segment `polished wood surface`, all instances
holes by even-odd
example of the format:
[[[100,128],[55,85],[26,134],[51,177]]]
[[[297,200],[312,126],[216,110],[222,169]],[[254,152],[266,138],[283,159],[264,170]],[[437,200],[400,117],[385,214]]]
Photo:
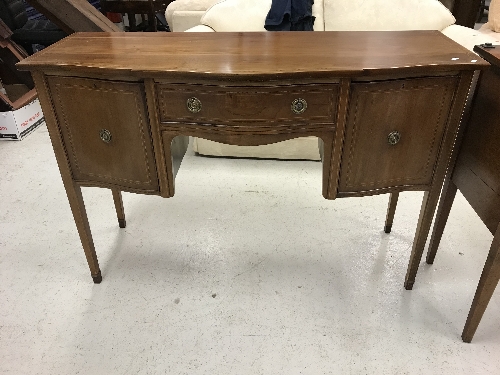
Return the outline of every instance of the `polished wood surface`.
[[[175,176],[187,148],[187,136],[195,136],[235,145],[261,145],[304,136],[318,136],[323,166],[323,195],[326,199],[387,193],[393,193],[388,216],[392,224],[398,192],[408,190],[421,190],[425,193],[405,282],[406,289],[412,289],[455,139],[474,71],[488,67],[487,63],[438,32],[430,31],[406,32],[244,33],[179,33],[159,35],[76,34],[20,63],[19,68],[33,70],[37,88],[43,91],[41,101],[63,180],[94,281],[100,283],[101,277],[80,191],[80,186],[98,186],[112,189],[118,218],[124,221],[120,190],[171,197],[175,192]],[[401,135],[398,141],[388,145],[389,135],[396,130]]]
[[[135,83],[112,82],[90,79],[79,79],[63,77],[47,77],[52,96],[53,103],[60,123],[60,130],[64,139],[74,179],[83,184],[99,182],[133,190],[148,190],[152,192],[158,191],[158,184],[149,124],[146,114],[143,86]],[[94,136],[102,131],[108,131],[111,138],[109,144]]]
[[[392,226],[399,197],[399,192],[395,192],[390,194],[390,197],[386,216],[386,220],[384,228],[384,232],[386,233],[390,233],[392,229]]]
[[[121,228],[125,228],[126,226],[126,222],[123,203],[122,198],[121,191],[117,189],[111,189],[115,206],[115,208],[117,215],[119,226]]]
[[[336,116],[338,93],[338,84],[322,85],[279,85],[268,87],[223,87],[211,85],[202,86],[198,85],[158,85],[158,94],[160,109],[160,122],[185,122],[223,124],[234,124],[239,126],[250,125],[275,126],[286,125],[290,123],[299,124],[333,123]],[[197,113],[190,112],[186,107],[185,102],[195,95],[203,104],[203,110]],[[297,114],[289,110],[292,103],[297,97],[306,100],[308,107],[303,113]]]
[[[457,77],[436,77],[395,80],[389,82],[353,83],[351,90],[351,111],[348,116],[339,192],[358,192],[374,190],[400,185],[429,186],[434,173],[436,158],[457,84]],[[402,136],[394,146],[389,143],[388,136],[397,131]]]
[[[233,80],[253,75],[268,79],[284,78],[288,76],[307,78],[331,78],[333,73],[346,77],[382,74],[404,74],[412,72],[421,74],[446,70],[471,70],[480,69],[486,65],[483,60],[437,31],[398,31],[394,32],[323,32],[312,35],[303,32],[243,33],[148,33],[131,35],[124,33],[77,33],[47,48],[19,64],[19,69],[37,69],[65,71],[74,75],[81,73],[109,74],[140,78],[145,74],[149,77],[181,77],[183,72],[192,79],[229,77]]]
[[[494,232],[494,237],[490,247],[486,262],[482,272],[466,323],[462,335],[463,342],[471,342],[474,335],[496,287],[498,284],[500,276],[500,223]]]
[[[92,277],[95,283],[100,283],[102,279],[101,273],[86,212],[80,185],[74,181],[71,168],[69,164],[64,141],[60,132],[60,127],[56,113],[52,104],[52,100],[45,75],[41,72],[33,72],[33,77],[38,93],[39,98],[44,114],[47,127],[63,182],[71,209],[84,251],[90,271]]]
[[[443,193],[436,216],[436,220],[427,256],[427,263],[433,264],[436,254],[456,192],[458,188],[493,235],[494,237],[486,263],[469,314],[462,336],[465,342],[471,341],[500,277],[500,135],[500,46],[493,48],[487,48],[476,46],[475,49],[481,56],[492,64],[492,68],[482,73],[478,85],[467,127],[451,176],[445,180]]]

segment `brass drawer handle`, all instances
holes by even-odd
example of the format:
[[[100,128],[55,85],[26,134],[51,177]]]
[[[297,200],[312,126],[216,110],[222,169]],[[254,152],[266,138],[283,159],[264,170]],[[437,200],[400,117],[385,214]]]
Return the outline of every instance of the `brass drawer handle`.
[[[195,97],[192,97],[187,100],[187,107],[189,111],[193,113],[197,113],[201,111],[202,107],[201,101]]]
[[[392,131],[388,136],[388,141],[389,145],[395,145],[399,142],[401,138],[401,134],[397,131]]]
[[[307,103],[305,99],[299,98],[292,101],[291,107],[292,111],[296,114],[300,114],[304,112],[307,108]]]
[[[110,143],[112,138],[112,136],[109,130],[105,129],[101,129],[99,134],[102,141],[106,143]]]

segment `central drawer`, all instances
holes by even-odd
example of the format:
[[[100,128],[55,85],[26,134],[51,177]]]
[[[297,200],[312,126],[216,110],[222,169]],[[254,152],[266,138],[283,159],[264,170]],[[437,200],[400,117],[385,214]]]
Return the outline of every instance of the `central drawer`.
[[[257,125],[284,124],[289,125],[296,124],[300,125],[314,123],[334,123],[336,117],[338,98],[338,84],[321,84],[301,85],[237,87],[179,84],[158,84],[156,89],[159,103],[160,122],[185,122],[210,124]]]

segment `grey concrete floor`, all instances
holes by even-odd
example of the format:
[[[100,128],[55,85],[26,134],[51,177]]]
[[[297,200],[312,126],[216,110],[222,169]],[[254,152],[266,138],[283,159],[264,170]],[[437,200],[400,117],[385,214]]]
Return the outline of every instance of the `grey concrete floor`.
[[[471,345],[462,342],[460,336],[492,237],[461,195],[457,197],[434,266],[421,265],[413,291],[405,291],[403,282],[423,193],[402,193],[391,235],[382,232],[388,195],[327,201],[321,197],[321,163],[304,161],[239,160],[198,157],[190,153],[184,160],[176,182],[176,197],[169,199],[124,193],[127,229],[118,229],[110,190],[87,188],[83,191],[104,279],[100,286],[92,283],[45,127],[40,128],[22,142],[0,141],[0,374],[402,374],[500,374],[500,297],[496,292]]]

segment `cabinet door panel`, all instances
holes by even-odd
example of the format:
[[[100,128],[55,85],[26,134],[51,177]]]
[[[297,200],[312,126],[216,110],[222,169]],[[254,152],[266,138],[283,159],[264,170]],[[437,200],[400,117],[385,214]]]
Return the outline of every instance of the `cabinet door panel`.
[[[444,131],[446,126],[457,81],[456,77],[436,77],[352,84],[352,88],[341,167],[339,192],[357,192],[412,185],[425,187],[431,183],[435,165]]]
[[[64,140],[73,175],[75,180],[116,185],[123,188],[131,190],[158,191],[158,181],[152,146],[148,119],[146,115],[144,94],[142,84],[61,77],[50,77],[49,82],[61,132]]]

